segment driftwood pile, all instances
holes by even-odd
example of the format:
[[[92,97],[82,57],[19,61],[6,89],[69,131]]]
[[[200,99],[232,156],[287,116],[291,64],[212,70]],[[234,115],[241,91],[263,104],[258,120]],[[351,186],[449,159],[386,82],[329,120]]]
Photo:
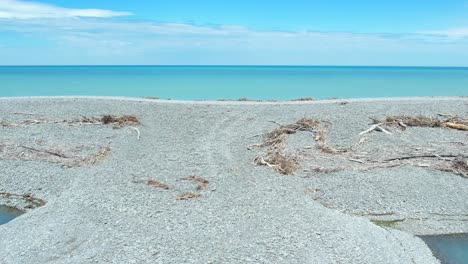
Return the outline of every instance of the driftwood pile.
[[[365,170],[404,166],[430,167],[438,170],[450,172],[468,178],[468,158],[466,153],[443,153],[421,152],[415,153],[408,151],[395,157],[383,157],[381,152],[360,154],[353,145],[353,147],[341,149],[331,147],[327,138],[329,128],[322,122],[312,119],[303,118],[295,123],[287,125],[282,125],[278,128],[264,135],[263,143],[254,145],[248,148],[257,147],[266,148],[266,153],[258,156],[254,159],[254,164],[267,166],[285,175],[292,175],[301,167],[298,160],[315,160],[320,166],[311,166],[304,170],[316,173],[329,173],[344,170]],[[468,120],[457,116],[453,117],[437,118],[422,116],[390,116],[382,120],[373,119],[373,125],[368,129],[360,133],[360,137],[373,131],[379,131],[391,135],[391,128],[396,128],[404,131],[410,127],[445,128],[445,129],[468,130]],[[307,131],[312,133],[318,153],[304,155],[286,155],[285,143],[287,135],[296,133],[300,131]],[[330,166],[326,167],[322,166],[323,161],[332,161]],[[364,144],[365,138],[361,137],[357,145]],[[384,158],[376,159],[377,155]],[[464,146],[464,142],[458,142]]]

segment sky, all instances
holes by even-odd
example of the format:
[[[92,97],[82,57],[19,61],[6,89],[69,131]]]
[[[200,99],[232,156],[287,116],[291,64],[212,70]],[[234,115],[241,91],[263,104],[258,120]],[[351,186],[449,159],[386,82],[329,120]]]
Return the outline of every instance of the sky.
[[[324,65],[439,66],[468,66],[468,0],[288,0],[135,0],[131,1],[101,0],[52,0],[34,1],[0,0],[0,65]]]

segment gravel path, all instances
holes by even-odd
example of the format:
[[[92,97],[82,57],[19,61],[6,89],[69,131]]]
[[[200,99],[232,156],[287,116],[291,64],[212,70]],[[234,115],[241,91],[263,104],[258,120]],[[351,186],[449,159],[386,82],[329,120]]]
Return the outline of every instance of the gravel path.
[[[134,115],[140,120],[141,140],[133,127],[114,128],[108,125],[69,125],[57,123],[36,123],[17,126],[0,126],[0,191],[37,198],[48,202],[42,206],[30,206],[31,201],[18,196],[0,195],[0,203],[25,208],[27,213],[0,227],[0,258],[3,263],[281,263],[438,263],[426,245],[413,234],[468,232],[468,179],[451,173],[410,166],[363,171],[340,171],[327,174],[311,174],[305,162],[295,176],[283,176],[266,166],[255,166],[252,162],[262,149],[247,150],[247,146],[261,142],[261,135],[277,127],[271,120],[283,124],[293,123],[304,116],[332,123],[330,139],[335,146],[350,146],[357,140],[359,132],[369,128],[369,117],[381,117],[391,114],[448,114],[468,117],[468,98],[413,98],[358,100],[335,100],[287,103],[229,102],[186,102],[115,98],[6,98],[0,100],[0,120],[18,124],[27,120],[72,120],[83,116]],[[43,149],[47,146],[73,153],[78,157],[93,155],[105,146],[111,150],[93,163],[76,166],[57,156],[31,152],[23,147]],[[439,135],[444,135],[444,141],[468,143],[467,132],[438,129],[428,133],[420,133],[415,136],[424,142],[440,141]],[[368,134],[371,147],[388,141],[381,132]],[[378,225],[369,220],[395,221],[394,229],[386,225]],[[168,189],[147,185],[149,179],[168,185]],[[403,134],[394,134],[390,142],[407,142]],[[201,196],[186,200],[180,199],[186,192]],[[185,179],[189,176],[201,177],[208,182]],[[369,213],[392,212],[384,216],[365,215]],[[454,146],[453,151],[465,152],[466,148]],[[23,152],[9,151],[22,146]]]

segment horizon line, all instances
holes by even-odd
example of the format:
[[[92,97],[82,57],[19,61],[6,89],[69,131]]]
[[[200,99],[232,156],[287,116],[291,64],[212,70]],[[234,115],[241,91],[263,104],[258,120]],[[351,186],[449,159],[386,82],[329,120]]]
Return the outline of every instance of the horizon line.
[[[377,68],[468,68],[468,66],[447,66],[433,65],[435,66],[427,65],[422,66],[420,65],[353,65],[311,65],[279,64],[274,64],[270,65],[264,64],[244,64],[246,65],[240,64],[29,64],[31,65],[26,64],[22,65],[0,65],[0,67],[331,67],[337,67],[372,68],[370,67]]]

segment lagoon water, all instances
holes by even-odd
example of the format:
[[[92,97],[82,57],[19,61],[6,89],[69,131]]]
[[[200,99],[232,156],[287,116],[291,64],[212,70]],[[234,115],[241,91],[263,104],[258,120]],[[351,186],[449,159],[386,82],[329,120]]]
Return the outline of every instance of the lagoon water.
[[[428,245],[443,264],[468,264],[468,234],[457,234],[455,235],[447,235],[425,236],[421,237]]]
[[[282,100],[305,97],[327,98],[332,97],[349,98],[407,96],[468,96],[468,68],[418,67],[346,67],[292,66],[1,66],[0,71],[0,96],[62,96],[69,95],[112,96],[151,96],[184,100],[195,99],[236,99],[243,97],[258,99],[273,99]]]
[[[7,223],[13,219],[19,216],[24,212],[21,211],[10,207],[4,206],[0,206],[0,225]]]

